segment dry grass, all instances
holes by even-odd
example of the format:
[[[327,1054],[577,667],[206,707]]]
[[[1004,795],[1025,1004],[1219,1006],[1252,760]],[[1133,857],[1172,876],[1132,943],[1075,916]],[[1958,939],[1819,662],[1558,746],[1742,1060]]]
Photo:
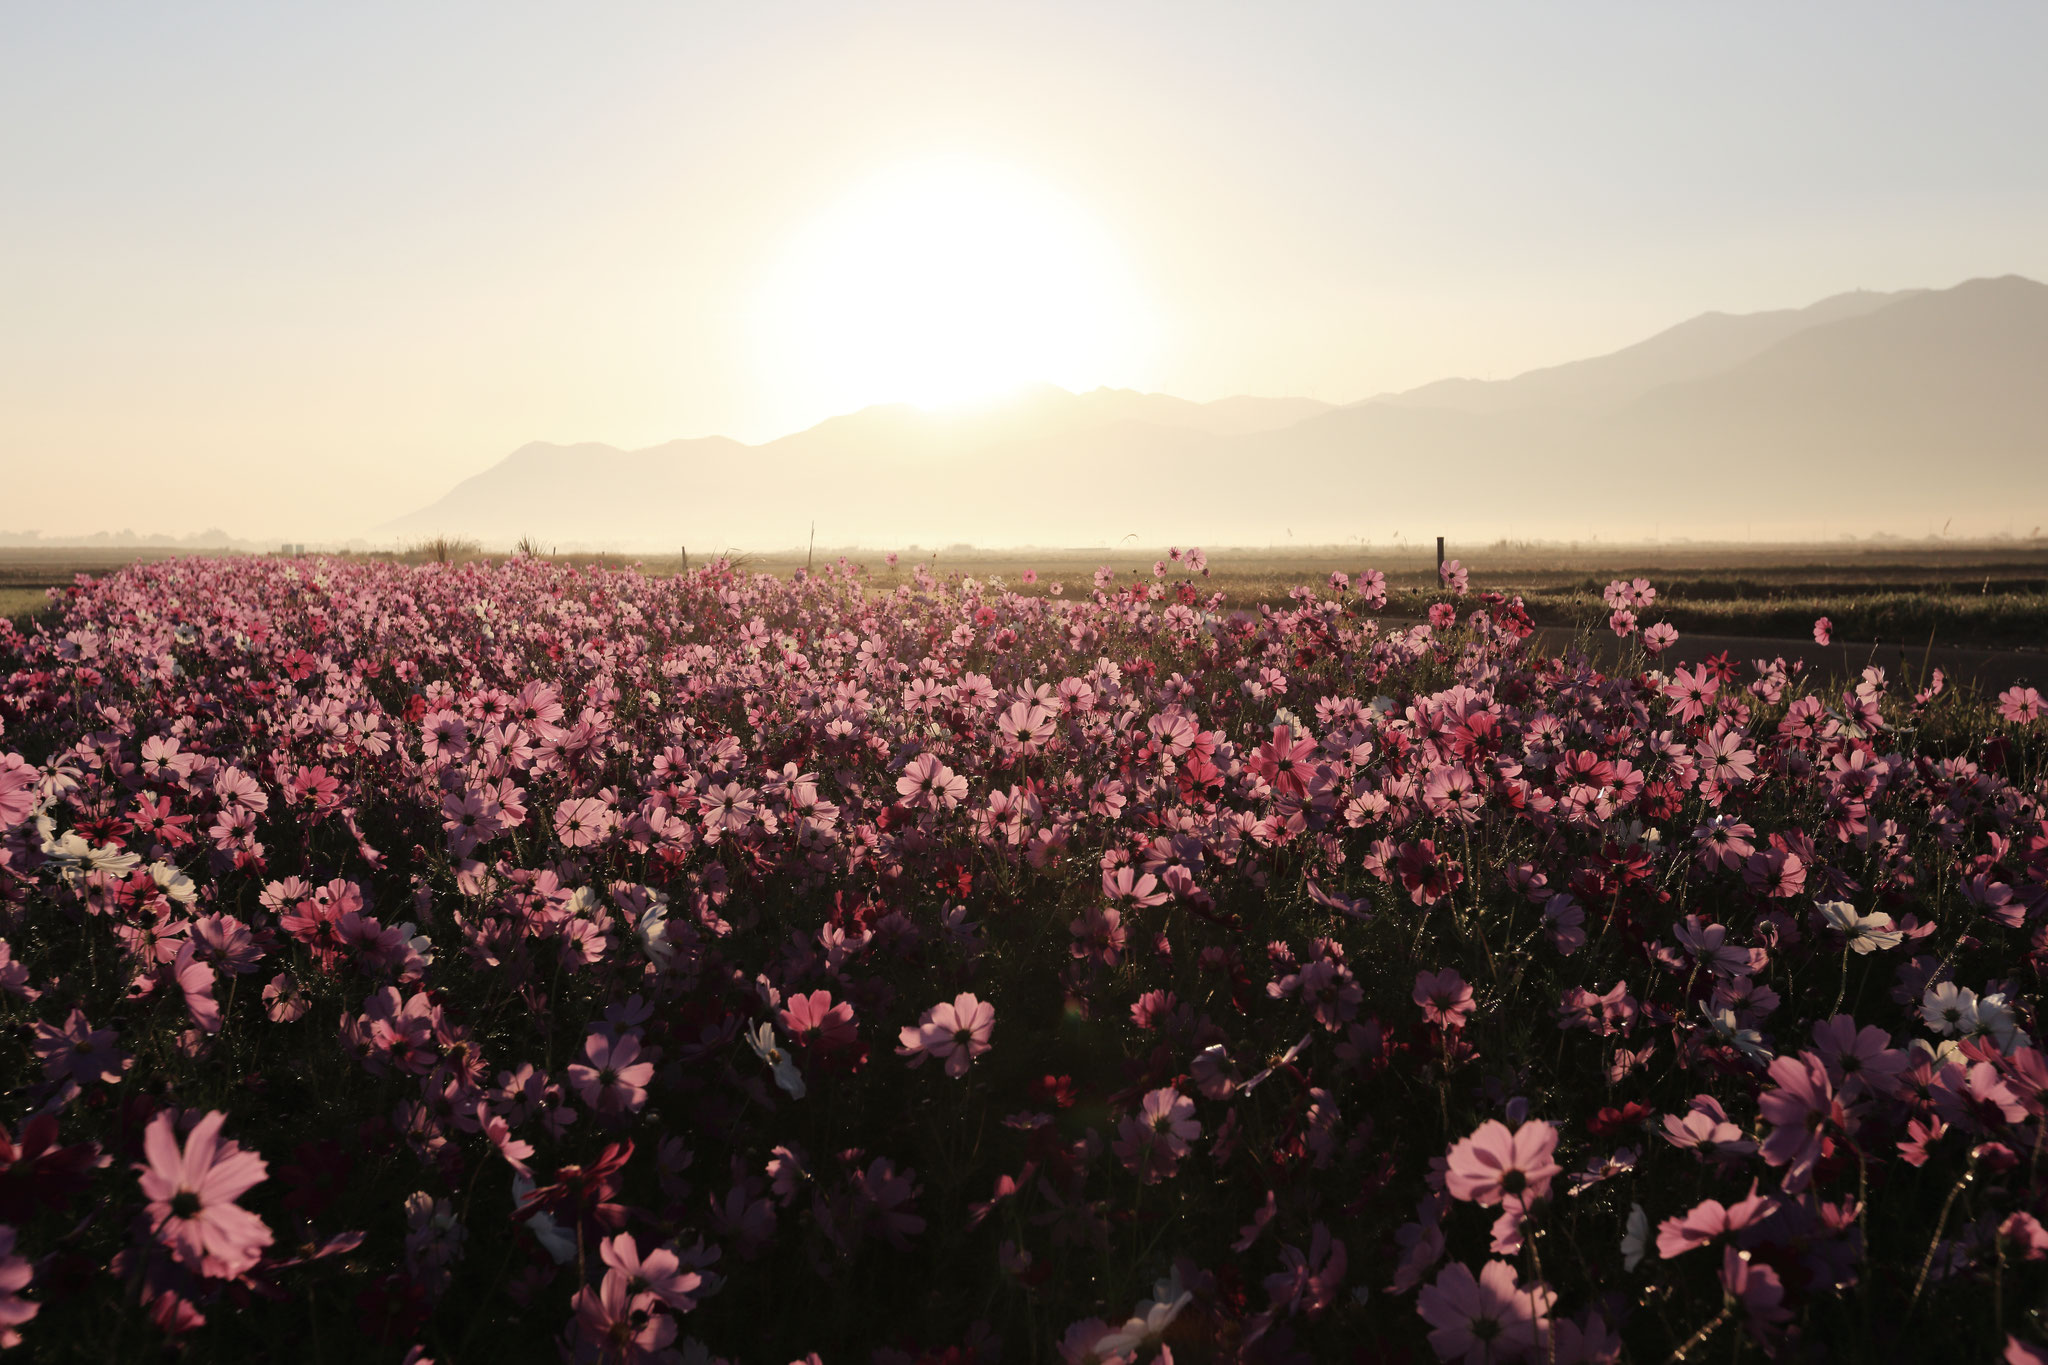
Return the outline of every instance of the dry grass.
[[[0,618],[12,620],[19,626],[49,605],[46,590],[38,588],[0,587]]]

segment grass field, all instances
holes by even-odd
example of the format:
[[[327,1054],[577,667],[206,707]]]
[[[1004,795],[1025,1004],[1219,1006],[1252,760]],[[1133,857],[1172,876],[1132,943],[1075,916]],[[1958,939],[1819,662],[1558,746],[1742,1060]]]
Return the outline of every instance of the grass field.
[[[1828,616],[1839,639],[2014,649],[2048,648],[2048,544],[2012,543],[1967,545],[1661,546],[1453,545],[1446,551],[1472,569],[1472,587],[1521,595],[1539,625],[1604,628],[1607,615],[1601,592],[1613,577],[1647,577],[1658,588],[1658,601],[1642,621],[1667,620],[1681,631],[1808,640],[1815,617]],[[1324,584],[1331,572],[1378,568],[1390,578],[1390,610],[1399,613],[1404,596],[1418,599],[1435,586],[1435,547],[1428,545],[1212,551],[1208,583],[1236,607],[1282,601],[1298,583]],[[956,548],[902,552],[893,570],[882,551],[818,550],[811,561],[822,566],[844,555],[866,566],[881,588],[908,581],[914,563],[931,564],[937,573],[999,578],[1021,591],[1044,592],[1056,581],[1068,592],[1087,591],[1095,567],[1108,564],[1124,579],[1148,576],[1163,550],[1138,547],[1001,551]],[[0,614],[20,621],[45,606],[45,588],[68,583],[76,573],[106,573],[136,559],[163,557],[164,551],[0,550]],[[570,564],[637,565],[653,575],[675,573],[683,561],[674,556],[566,555],[549,557]],[[784,577],[804,566],[804,555],[739,555],[747,568]],[[473,546],[441,543],[378,559],[486,558]],[[1026,569],[1038,571],[1040,584],[1024,589],[1019,580]]]

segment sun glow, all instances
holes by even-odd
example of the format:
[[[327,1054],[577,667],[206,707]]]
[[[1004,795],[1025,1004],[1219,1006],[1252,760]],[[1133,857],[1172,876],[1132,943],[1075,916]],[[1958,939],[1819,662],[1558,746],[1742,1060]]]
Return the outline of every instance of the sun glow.
[[[1144,383],[1149,340],[1145,307],[1114,243],[1093,217],[1064,195],[1012,169],[949,158],[905,166],[874,178],[831,206],[790,239],[757,310],[757,342],[771,384],[826,413],[897,400],[935,407],[983,398],[1034,380],[1076,389]]]

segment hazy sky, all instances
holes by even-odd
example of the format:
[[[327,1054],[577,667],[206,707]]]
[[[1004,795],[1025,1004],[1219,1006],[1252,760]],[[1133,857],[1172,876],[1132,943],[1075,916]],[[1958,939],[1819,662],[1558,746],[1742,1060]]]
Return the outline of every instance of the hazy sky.
[[[1494,377],[1615,348],[1697,312],[1793,306],[1850,288],[1896,289],[2012,272],[2048,279],[2048,8],[2037,4],[1335,5],[1080,4],[219,4],[8,6],[0,23],[0,528],[348,535],[416,506],[532,438],[637,445],[708,432],[766,439],[867,401],[938,395],[985,372],[1032,367],[1073,388],[1109,382],[1205,399],[1246,392],[1350,400],[1452,374]],[[958,347],[932,345],[929,331],[964,313],[1005,321]]]

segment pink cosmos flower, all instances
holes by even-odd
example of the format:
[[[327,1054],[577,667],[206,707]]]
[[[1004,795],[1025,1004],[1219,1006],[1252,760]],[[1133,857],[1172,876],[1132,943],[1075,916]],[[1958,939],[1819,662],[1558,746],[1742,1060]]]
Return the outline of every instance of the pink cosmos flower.
[[[0,754],[0,833],[10,829],[26,820],[35,807],[35,794],[41,778],[40,771],[16,753]]]
[[[1466,596],[1469,585],[1469,570],[1456,558],[1445,561],[1439,567],[1440,582],[1458,597]]]
[[[1490,1259],[1476,1279],[1463,1263],[1451,1262],[1417,1297],[1417,1312],[1431,1327],[1428,1341],[1440,1360],[1460,1359],[1467,1365],[1482,1365],[1521,1358],[1533,1350],[1548,1328],[1548,1315],[1555,1301],[1555,1293],[1540,1284],[1520,1285],[1512,1263]]]
[[[191,1130],[181,1151],[177,1142],[175,1121],[170,1111],[161,1111],[150,1123],[143,1138],[147,1163],[137,1165],[150,1223],[157,1237],[179,1263],[209,1277],[234,1278],[253,1268],[274,1238],[268,1226],[233,1201],[267,1177],[267,1165],[260,1156],[218,1136],[227,1116],[223,1111],[211,1111]]]
[[[934,754],[919,754],[906,765],[896,784],[905,806],[922,806],[935,810],[956,808],[967,795],[968,787],[966,780],[941,763]]]
[[[134,1059],[113,1046],[119,1034],[113,1029],[93,1030],[82,1011],[74,1007],[62,1028],[39,1021],[35,1026],[35,1048],[51,1081],[61,1083],[67,1081],[80,1085],[118,1082]]]
[[[1128,865],[1105,871],[1102,878],[1103,895],[1111,904],[1141,907],[1150,907],[1164,904],[1171,899],[1170,893],[1159,889],[1158,878],[1149,873],[1136,873]]]
[[[1297,796],[1305,794],[1311,769],[1310,760],[1316,749],[1315,743],[1307,738],[1295,739],[1290,725],[1280,724],[1272,727],[1271,740],[1256,749],[1246,762],[1246,766],[1278,791]]]
[[[1456,970],[1448,968],[1438,973],[1423,972],[1418,974],[1411,997],[1422,1009],[1426,1020],[1449,1030],[1461,1030],[1476,1007],[1473,990]]]
[[[644,1295],[657,1299],[670,1309],[679,1313],[692,1311],[697,1306],[696,1293],[702,1286],[704,1276],[693,1270],[684,1270],[676,1252],[667,1248],[656,1248],[643,1256],[630,1233],[623,1232],[600,1242],[600,1254],[611,1275],[623,1277],[629,1299],[638,1300]]]
[[[20,1344],[22,1338],[16,1328],[36,1317],[41,1306],[21,1294],[33,1278],[33,1265],[26,1257],[16,1254],[16,1233],[14,1228],[0,1224],[0,1349],[8,1349]]]
[[[1679,720],[1688,721],[1701,718],[1719,689],[1719,678],[1705,667],[1694,670],[1681,666],[1674,673],[1673,680],[1663,688],[1664,695],[1676,703],[1672,712]]]
[[[1849,1127],[1849,1114],[1835,1096],[1833,1085],[1822,1061],[1811,1052],[1777,1057],[1769,1066],[1769,1075],[1776,1087],[1759,1096],[1758,1107],[1762,1118],[1774,1126],[1759,1150],[1767,1164],[1787,1167],[1783,1188],[1795,1195],[1805,1188],[1824,1149],[1826,1126]]]
[[[644,1305],[637,1307],[626,1277],[610,1271],[599,1289],[584,1287],[573,1298],[571,1306],[575,1314],[575,1329],[579,1341],[607,1365],[639,1365],[660,1359],[677,1334],[676,1322],[666,1314],[646,1312]]]
[[[1693,1098],[1686,1114],[1663,1116],[1663,1137],[1674,1146],[1728,1159],[1747,1157],[1756,1150],[1756,1145],[1738,1126],[1731,1122],[1719,1101],[1711,1095],[1702,1094]]]
[[[216,973],[212,967],[197,958],[198,945],[188,939],[177,950],[171,970],[193,1023],[208,1034],[219,1032],[222,1024],[219,1006],[213,994]]]
[[[807,994],[794,994],[788,997],[779,1017],[784,1029],[797,1041],[824,1050],[834,1050],[851,1046],[857,1042],[854,1010],[849,1002],[833,1003],[830,991],[818,990]]]
[[[977,1000],[971,993],[962,993],[952,1002],[941,1003],[926,1011],[917,1025],[902,1028],[897,1053],[910,1059],[911,1067],[920,1066],[927,1058],[943,1061],[948,1077],[963,1077],[974,1059],[989,1050],[995,1011],[991,1003]]]
[[[1039,753],[1054,734],[1054,714],[1042,706],[1019,701],[1014,703],[998,718],[997,727],[1011,752],[1028,755]]]
[[[1552,1179],[1563,1170],[1552,1158],[1559,1137],[1554,1125],[1538,1120],[1527,1121],[1513,1131],[1498,1120],[1489,1120],[1450,1148],[1444,1188],[1453,1198],[1489,1206],[1511,1199],[1524,1203],[1547,1196]]]
[[[1302,1314],[1314,1318],[1335,1303],[1348,1268],[1347,1252],[1342,1240],[1333,1238],[1325,1224],[1318,1222],[1313,1225],[1309,1250],[1305,1253],[1291,1243],[1281,1245],[1282,1269],[1263,1280],[1273,1311],[1290,1315]]]
[[[508,1120],[501,1115],[491,1114],[488,1102],[479,1101],[476,1111],[478,1127],[515,1172],[531,1180],[532,1172],[525,1160],[535,1153],[532,1144],[512,1137]]]
[[[1812,1026],[1815,1048],[1833,1083],[1847,1095],[1866,1092],[1882,1096],[1895,1095],[1910,1059],[1907,1053],[1892,1046],[1889,1034],[1874,1025],[1859,1028],[1851,1015],[1839,1014]]]
[[[1824,646],[1829,645],[1831,641],[1832,622],[1828,617],[1823,616],[1815,620],[1813,627],[1813,638],[1816,644]]]
[[[1758,1342],[1768,1347],[1777,1326],[1794,1316],[1783,1307],[1784,1287],[1776,1271],[1768,1265],[1751,1261],[1749,1254],[1731,1245],[1725,1248],[1720,1279],[1726,1293],[1739,1303],[1746,1315],[1748,1329]]]
[[[1139,1114],[1126,1116],[1121,1122],[1114,1150],[1127,1167],[1144,1183],[1153,1184],[1172,1175],[1178,1163],[1202,1131],[1202,1125],[1194,1117],[1194,1102],[1171,1087],[1152,1090],[1144,1097]]]
[[[598,1112],[615,1114],[635,1112],[643,1106],[647,1098],[646,1086],[653,1078],[655,1067],[651,1062],[639,1061],[640,1046],[637,1034],[629,1032],[610,1039],[601,1033],[594,1032],[587,1036],[584,1051],[585,1061],[569,1065],[566,1073],[585,1105]]]
[[[1685,1214],[1664,1220],[1660,1225],[1657,1245],[1660,1257],[1669,1259],[1737,1232],[1770,1216],[1779,1206],[1775,1198],[1758,1194],[1753,1183],[1749,1195],[1732,1206],[1724,1206],[1719,1200],[1707,1199]]]
[[[284,1023],[296,1021],[308,1012],[311,1003],[291,975],[281,972],[263,988],[262,996],[268,1018],[273,1022]]]
[[[1999,694],[1999,715],[2009,723],[2018,725],[2031,723],[2048,713],[2048,707],[2037,688],[2016,685]],[[4,821],[0,821],[0,826],[4,826]]]
[[[1653,656],[1659,654],[1677,643],[1680,633],[1667,623],[1660,622],[1650,627],[1642,633],[1641,641],[1646,650]]]
[[[591,796],[563,800],[555,810],[554,825],[557,836],[565,847],[576,848],[594,845],[602,841],[611,831],[615,814],[605,802]]]

